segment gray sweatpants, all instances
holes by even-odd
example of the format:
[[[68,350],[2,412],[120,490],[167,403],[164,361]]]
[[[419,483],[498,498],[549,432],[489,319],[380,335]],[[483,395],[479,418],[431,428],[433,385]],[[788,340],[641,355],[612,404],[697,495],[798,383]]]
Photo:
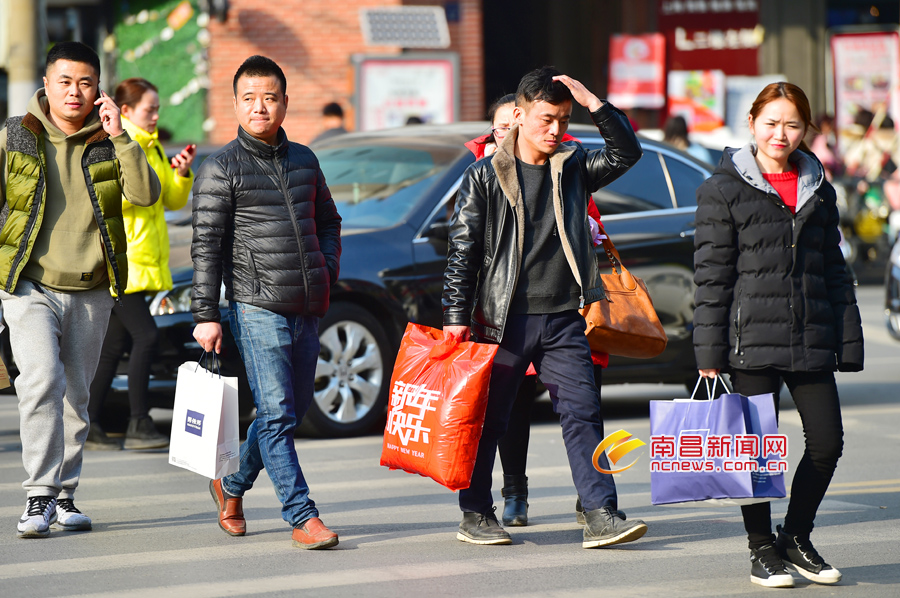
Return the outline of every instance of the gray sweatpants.
[[[83,448],[89,429],[89,387],[95,373],[113,302],[106,284],[88,291],[76,292],[58,292],[25,280],[20,280],[13,295],[0,290],[4,318],[9,329],[11,346],[20,373],[14,381],[19,403],[20,432],[23,448],[23,462],[28,478],[23,484],[28,497],[43,496],[72,497],[78,484],[82,465]]]

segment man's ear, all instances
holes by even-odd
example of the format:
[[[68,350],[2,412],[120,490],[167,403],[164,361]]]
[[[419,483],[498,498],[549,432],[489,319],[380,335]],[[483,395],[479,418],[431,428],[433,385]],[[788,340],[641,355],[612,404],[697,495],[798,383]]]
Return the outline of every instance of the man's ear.
[[[233,109],[236,114],[237,112],[237,100],[236,96],[233,96]]]
[[[524,119],[526,112],[524,108],[519,106],[515,106],[513,110],[513,116],[517,124],[521,125],[524,121]]]
[[[286,109],[288,106],[288,100],[289,98],[287,94],[284,94],[284,105]]]
[[[46,76],[45,76],[43,77],[42,78],[45,89],[48,87],[49,83],[49,82]]]

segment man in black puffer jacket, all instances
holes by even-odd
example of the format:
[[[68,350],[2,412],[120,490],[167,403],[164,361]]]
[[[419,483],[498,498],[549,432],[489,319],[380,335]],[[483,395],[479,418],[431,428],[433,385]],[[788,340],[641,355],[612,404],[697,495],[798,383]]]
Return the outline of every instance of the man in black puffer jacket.
[[[605,298],[593,248],[587,210],[588,195],[624,174],[641,156],[641,148],[625,115],[587,90],[582,84],[548,66],[526,74],[519,85],[514,112],[516,123],[494,154],[471,165],[464,175],[452,219],[442,301],[444,333],[465,340],[471,332],[477,341],[499,344],[492,371],[487,409],[470,487],[459,492],[459,504],[463,514],[457,538],[465,542],[488,545],[512,543],[492,512],[491,477],[498,439],[504,434],[517,389],[531,362],[549,390],[560,419],[574,482],[586,513],[582,547],[593,548],[637,540],[648,530],[640,520],[627,520],[618,509],[614,476],[594,468],[594,452],[604,437],[599,395],[579,307]],[[575,100],[587,109],[606,141],[604,149],[587,151],[577,143],[562,143]],[[609,470],[605,455],[600,454],[600,466]]]
[[[338,544],[338,537],[321,522],[300,467],[292,438],[311,401],[319,348],[318,320],[328,309],[330,287],[338,278],[341,248],[339,216],[315,155],[305,146],[289,142],[281,126],[287,109],[286,78],[276,63],[262,56],[252,56],[241,65],[234,78],[235,110],[240,125],[237,138],[204,161],[194,182],[192,254],[194,273],[191,307],[196,325],[194,335],[204,350],[220,352],[222,337],[219,312],[219,297],[222,280],[231,307],[229,322],[246,368],[258,413],[241,448],[239,472],[210,482],[210,490],[219,510],[219,526],[230,535],[241,536],[247,531],[242,509],[242,497],[265,467],[283,505],[282,516],[293,528],[293,545],[310,549],[327,548]]]

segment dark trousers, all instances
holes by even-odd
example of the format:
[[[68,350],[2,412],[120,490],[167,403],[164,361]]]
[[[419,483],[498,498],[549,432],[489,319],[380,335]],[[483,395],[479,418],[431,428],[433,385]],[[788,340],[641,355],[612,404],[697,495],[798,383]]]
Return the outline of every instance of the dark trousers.
[[[833,372],[790,372],[766,369],[753,371],[741,370],[733,372],[732,379],[735,392],[748,396],[772,392],[775,398],[776,415],[779,408],[778,394],[782,378],[789,390],[801,418],[805,439],[805,449],[793,477],[790,500],[784,522],[784,530],[791,535],[808,536],[812,529],[817,510],[825,494],[842,452],[843,442],[842,422],[837,389]],[[757,548],[774,541],[771,524],[770,503],[766,502],[741,507],[750,548]]]
[[[509,476],[526,475],[527,455],[530,438],[531,411],[536,398],[537,376],[528,374],[522,381],[511,409],[506,433],[498,441],[498,450],[504,475]]]
[[[536,390],[538,377],[534,375],[526,375],[521,384],[512,407],[506,432],[498,442],[498,450],[504,475],[509,476],[526,475],[527,456],[530,439],[531,414],[536,397]],[[594,365],[594,372],[595,382],[599,389],[601,384],[602,366]]]
[[[149,397],[148,389],[151,364],[156,352],[159,333],[143,293],[123,294],[113,308],[101,351],[100,360],[90,388],[89,416],[92,422],[98,419],[121,357],[130,348],[130,355],[128,363],[128,393],[131,417],[136,418],[146,416],[149,411]]]
[[[498,440],[506,431],[512,405],[529,363],[533,363],[540,378],[550,393],[554,409],[560,416],[560,421],[574,483],[586,510],[592,510],[607,506],[617,510],[616,490],[612,475],[602,474],[595,469],[592,461],[594,450],[604,437],[599,390],[595,383],[589,347],[585,335],[585,322],[576,310],[552,314],[528,315],[512,315],[508,317],[504,335],[493,364],[486,415],[470,487],[459,492],[459,506],[465,512],[489,513],[494,503],[491,492],[492,473]],[[601,458],[601,466],[609,468],[604,454]]]

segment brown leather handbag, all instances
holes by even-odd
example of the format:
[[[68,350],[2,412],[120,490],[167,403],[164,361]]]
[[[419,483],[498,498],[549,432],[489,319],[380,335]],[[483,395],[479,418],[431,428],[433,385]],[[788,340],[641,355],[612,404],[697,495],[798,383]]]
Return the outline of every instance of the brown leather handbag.
[[[627,357],[642,359],[652,358],[663,352],[667,344],[667,337],[656,313],[644,282],[639,278],[634,276],[622,265],[620,257],[609,236],[601,242],[614,272],[600,275],[607,298],[591,303],[580,310],[587,323],[586,334],[592,351]]]

